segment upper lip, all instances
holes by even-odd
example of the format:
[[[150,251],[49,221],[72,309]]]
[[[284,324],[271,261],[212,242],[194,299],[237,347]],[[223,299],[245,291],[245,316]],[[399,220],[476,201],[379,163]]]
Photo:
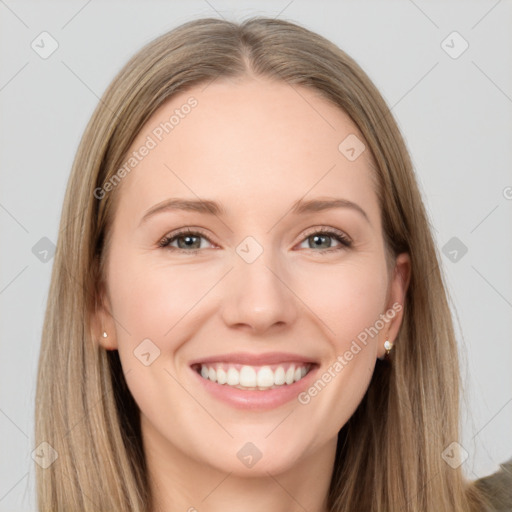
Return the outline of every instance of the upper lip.
[[[312,358],[296,354],[280,352],[265,353],[259,354],[243,353],[233,353],[216,355],[202,358],[190,362],[190,365],[217,363],[225,362],[226,363],[239,364],[253,366],[258,366],[275,364],[289,362],[316,363]]]

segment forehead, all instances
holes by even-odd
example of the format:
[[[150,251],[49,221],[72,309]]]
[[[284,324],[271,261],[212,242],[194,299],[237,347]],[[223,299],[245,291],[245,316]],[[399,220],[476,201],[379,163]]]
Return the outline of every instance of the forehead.
[[[374,192],[371,155],[366,149],[355,159],[347,158],[346,146],[353,146],[358,153],[364,146],[364,140],[357,127],[347,114],[312,89],[283,82],[245,77],[237,80],[219,79],[209,84],[201,84],[171,98],[156,111],[137,136],[128,153],[140,153],[131,171],[122,184],[123,196],[137,195],[142,206],[148,207],[171,196],[203,198],[214,195],[221,202],[245,207],[245,211],[261,206],[261,200],[291,203],[297,198],[337,194],[352,200],[365,202],[370,210],[377,207],[373,196],[373,205],[368,204]]]

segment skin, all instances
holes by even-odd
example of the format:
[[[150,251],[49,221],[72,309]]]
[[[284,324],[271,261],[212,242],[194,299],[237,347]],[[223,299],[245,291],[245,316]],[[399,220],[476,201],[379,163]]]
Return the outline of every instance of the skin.
[[[140,409],[143,440],[156,506],[158,511],[195,510],[214,512],[220,510],[324,511],[332,472],[338,431],[352,415],[367,390],[377,358],[384,356],[384,340],[395,341],[403,315],[399,311],[307,406],[295,400],[270,411],[239,410],[209,395],[188,366],[193,359],[237,351],[253,353],[280,351],[302,354],[320,362],[319,376],[350,348],[351,342],[396,303],[403,303],[409,280],[410,262],[407,254],[398,255],[391,270],[387,268],[380,213],[371,172],[369,150],[351,163],[337,148],[349,133],[364,139],[348,116],[311,90],[251,76],[235,80],[219,79],[205,88],[204,84],[172,98],[154,114],[133,143],[132,150],[139,148],[154,129],[193,95],[199,104],[125,177],[115,193],[120,195],[112,228],[102,309],[97,314],[98,329],[108,332],[108,338],[99,337],[104,349],[118,349],[128,386]],[[220,201],[227,213],[225,217],[186,211],[164,211],[140,221],[151,208],[171,197]],[[288,213],[294,200],[332,197],[349,199],[365,211],[369,220],[353,209],[341,208],[298,215]],[[197,238],[197,255],[177,251],[179,239],[172,242],[175,250],[159,247],[159,240],[183,227],[202,228],[208,238]],[[349,249],[330,236],[317,248],[308,232],[322,231],[322,226],[339,229],[354,242]],[[250,235],[263,247],[263,253],[250,265],[236,253],[237,246]],[[132,353],[146,337],[158,347],[161,354],[147,367]],[[240,462],[236,454],[248,440],[258,448],[263,457],[250,469]],[[341,249],[327,253],[329,246]]]

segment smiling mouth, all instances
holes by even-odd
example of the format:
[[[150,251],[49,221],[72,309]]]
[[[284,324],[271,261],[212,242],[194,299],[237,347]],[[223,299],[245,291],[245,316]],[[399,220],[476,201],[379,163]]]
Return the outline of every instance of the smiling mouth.
[[[315,363],[289,362],[278,364],[258,366],[227,363],[220,363],[200,363],[192,365],[192,369],[198,373],[202,378],[218,384],[243,390],[267,390],[289,386],[303,379],[311,370],[315,365]]]

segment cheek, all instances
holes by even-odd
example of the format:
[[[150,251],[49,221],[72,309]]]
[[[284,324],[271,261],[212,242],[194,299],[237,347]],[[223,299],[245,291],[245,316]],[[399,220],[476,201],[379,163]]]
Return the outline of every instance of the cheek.
[[[318,316],[325,328],[325,333],[333,342],[337,351],[341,350],[367,328],[374,325],[384,311],[387,289],[387,279],[386,268],[379,258],[367,256],[369,258],[341,262],[334,265],[319,265],[313,270],[304,271],[302,277],[297,277],[296,286],[297,294],[312,311]]]
[[[109,292],[113,314],[116,324],[118,350],[126,380],[131,393],[140,408],[147,416],[164,425],[172,425],[174,420],[171,412],[178,409],[191,398],[164,372],[169,369],[174,374],[172,360],[174,355],[188,335],[189,319],[194,319],[194,308],[212,285],[213,276],[205,280],[207,272],[195,272],[184,265],[174,265],[150,262],[148,256],[135,254],[131,256],[123,255],[122,249],[112,253],[112,263],[109,269]],[[148,361],[143,359],[145,353],[149,353]],[[170,406],[163,410],[162,402]]]
[[[302,280],[301,297],[307,297],[307,305],[320,318],[326,340],[329,344],[321,371],[313,385],[298,399],[306,408],[311,406],[318,418],[329,418],[322,427],[325,437],[334,436],[353,414],[365,394],[375,367],[378,337],[374,328],[384,310],[387,290],[387,276],[385,264],[381,263],[380,258],[369,258],[365,261],[344,262],[324,270],[317,269],[314,275],[314,279]]]
[[[315,381],[298,398],[314,430],[318,430],[321,434],[316,442],[321,443],[336,436],[339,430],[349,419],[357,408],[368,388],[376,362],[377,336],[370,336],[365,329],[372,327],[384,312],[387,284],[386,268],[376,256],[344,261],[338,265],[318,266],[308,279],[300,279],[301,285],[299,295],[305,298],[306,305],[321,319],[315,323],[323,329],[325,343],[318,345],[325,347],[322,367]]]
[[[148,264],[144,257],[127,258],[116,266],[112,266],[109,281],[109,289],[112,300],[113,313],[119,323],[126,327],[133,342],[147,337],[166,344],[173,340],[173,336],[166,336],[180,321],[201,299],[211,285],[211,271],[209,272],[210,278],[205,281],[205,272],[193,271],[182,265],[172,266],[164,263]],[[122,329],[118,329],[123,337],[126,333]]]

